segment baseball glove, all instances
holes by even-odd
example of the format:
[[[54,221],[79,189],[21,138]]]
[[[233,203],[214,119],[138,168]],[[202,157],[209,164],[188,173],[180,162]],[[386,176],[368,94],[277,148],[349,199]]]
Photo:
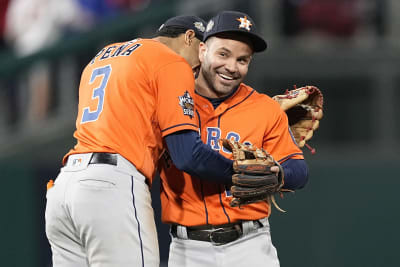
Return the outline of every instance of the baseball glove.
[[[295,88],[292,90],[286,90],[285,94],[274,96],[273,99],[277,101],[288,116],[290,129],[299,147],[301,148],[305,146],[314,154],[316,150],[305,143],[312,138],[314,131],[318,129],[319,123],[323,116],[323,95],[319,88],[312,86],[303,86],[305,87]]]
[[[270,204],[273,203],[278,210],[284,212],[276,203],[274,196],[274,194],[280,192],[284,182],[283,176],[284,178],[283,170],[279,163],[275,161],[271,155],[261,148],[256,148],[251,145],[247,145],[234,141],[226,139],[221,139],[220,141],[225,149],[233,153],[233,169],[235,173],[232,178],[232,184],[231,191],[233,198],[229,205],[233,207],[254,203],[262,201],[266,201]],[[271,167],[278,166],[280,171],[278,173],[271,171]]]

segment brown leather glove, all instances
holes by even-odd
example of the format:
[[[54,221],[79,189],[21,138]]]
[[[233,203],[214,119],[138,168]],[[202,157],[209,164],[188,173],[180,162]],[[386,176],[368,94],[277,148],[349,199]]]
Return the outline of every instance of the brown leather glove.
[[[233,154],[233,168],[235,173],[232,178],[233,187],[232,185],[231,190],[233,198],[230,204],[233,207],[264,201],[273,202],[278,209],[282,211],[276,204],[273,195],[281,190],[283,183],[283,170],[279,163],[274,160],[272,156],[263,149],[226,139],[221,139],[222,145]],[[271,171],[271,167],[277,166],[280,168],[278,173]]]
[[[282,95],[273,96],[273,99],[277,101],[288,116],[290,129],[299,147],[301,148],[307,146],[314,155],[315,149],[312,148],[305,142],[311,139],[314,133],[319,127],[319,122],[323,116],[323,95],[319,88],[312,86],[303,86],[305,87],[296,88],[292,90],[288,90]]]

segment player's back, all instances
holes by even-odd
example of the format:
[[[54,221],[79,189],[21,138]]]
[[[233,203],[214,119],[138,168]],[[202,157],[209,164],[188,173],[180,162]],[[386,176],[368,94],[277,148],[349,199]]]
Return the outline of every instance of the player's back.
[[[139,171],[149,178],[154,173],[154,163],[157,159],[162,147],[159,117],[157,110],[160,105],[159,101],[158,88],[167,89],[160,85],[159,73],[164,71],[166,66],[173,64],[179,77],[186,73],[191,73],[191,69],[187,62],[162,43],[151,39],[137,39],[127,42],[108,45],[100,51],[84,70],[80,81],[78,115],[76,123],[77,130],[73,134],[78,141],[76,146],[67,155],[74,153],[100,152],[119,153],[133,163]],[[171,80],[161,81],[165,84],[170,83],[172,87],[177,76],[171,76]],[[188,79],[188,84],[193,84],[193,80]]]

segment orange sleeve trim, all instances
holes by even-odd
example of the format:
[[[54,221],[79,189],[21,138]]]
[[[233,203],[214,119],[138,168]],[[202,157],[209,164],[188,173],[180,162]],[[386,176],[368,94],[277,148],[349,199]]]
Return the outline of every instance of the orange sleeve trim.
[[[189,126],[195,127],[197,130],[198,126],[199,125],[187,123],[182,123],[184,124],[179,124],[169,127],[165,129],[161,130],[161,132],[164,132],[170,130],[170,129],[186,125]]]
[[[280,163],[281,163],[289,159],[289,158],[293,158],[296,157],[298,159],[304,159],[303,153],[295,153],[291,154],[277,161]]]
[[[198,125],[194,124],[186,123],[182,123],[184,124],[180,124],[169,127],[161,131],[163,137],[176,132],[184,130],[192,130],[198,132]]]

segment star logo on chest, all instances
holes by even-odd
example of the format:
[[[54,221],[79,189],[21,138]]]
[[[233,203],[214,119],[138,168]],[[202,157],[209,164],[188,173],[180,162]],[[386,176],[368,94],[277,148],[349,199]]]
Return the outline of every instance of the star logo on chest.
[[[250,31],[250,28],[252,25],[251,21],[247,19],[247,16],[243,17],[241,17],[236,20],[240,22],[239,28],[243,28],[249,31]]]

